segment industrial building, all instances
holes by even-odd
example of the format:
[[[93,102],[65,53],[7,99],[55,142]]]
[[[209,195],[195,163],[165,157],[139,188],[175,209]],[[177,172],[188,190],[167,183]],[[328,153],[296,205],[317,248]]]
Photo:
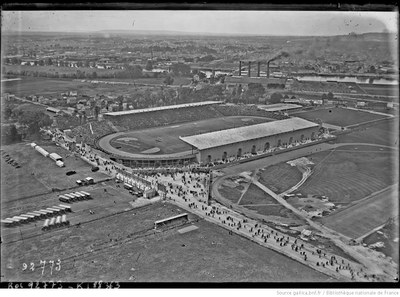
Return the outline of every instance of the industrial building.
[[[179,138],[190,145],[197,151],[196,158],[199,163],[208,163],[221,160],[225,160],[233,157],[237,158],[247,154],[257,154],[257,152],[263,152],[268,151],[274,148],[286,146],[290,144],[302,142],[315,139],[318,134],[320,126],[318,124],[297,117],[288,119],[248,126],[207,133]]]

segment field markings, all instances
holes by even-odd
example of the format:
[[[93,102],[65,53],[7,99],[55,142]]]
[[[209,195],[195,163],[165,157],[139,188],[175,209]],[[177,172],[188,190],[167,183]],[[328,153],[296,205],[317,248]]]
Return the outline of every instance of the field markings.
[[[243,204],[239,206],[242,206],[246,207],[251,206],[282,206],[278,203],[271,203],[267,204]]]

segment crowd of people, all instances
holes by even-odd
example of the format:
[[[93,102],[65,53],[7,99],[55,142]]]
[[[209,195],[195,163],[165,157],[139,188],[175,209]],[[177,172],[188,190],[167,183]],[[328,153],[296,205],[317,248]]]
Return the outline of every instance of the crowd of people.
[[[291,90],[294,91],[318,92],[326,93],[328,92],[335,93],[354,93],[355,90],[358,93],[365,93],[355,84],[340,83],[332,82],[318,82],[294,81],[291,86]]]
[[[201,216],[210,218],[219,224],[228,229],[229,234],[236,233],[249,238],[258,243],[278,251],[319,270],[324,271],[328,274],[346,278],[356,281],[379,281],[380,277],[365,270],[362,265],[339,256],[331,254],[312,244],[295,237],[276,230],[255,220],[246,217],[232,210],[215,203],[210,205],[208,199],[209,195],[210,173],[200,171],[194,172],[191,170],[178,170],[166,172],[143,172],[135,174],[140,178],[132,179],[135,184],[141,188],[150,185],[153,187],[162,183],[165,191],[163,197]],[[132,174],[130,169],[126,168],[120,164],[113,162],[80,148],[79,153],[90,162],[94,162],[98,165],[110,175],[115,177],[117,174],[117,168],[121,171],[127,171],[126,178]],[[147,185],[142,185],[136,184],[138,180],[146,180]]]
[[[281,120],[289,117],[278,113],[270,112],[260,109],[255,105],[231,105],[225,104],[227,105],[218,105],[214,106],[214,109],[224,116],[254,116],[272,118],[277,120]]]
[[[106,135],[116,132],[116,128],[121,131],[128,130],[137,130],[155,127],[159,127],[188,122],[196,121],[224,116],[257,116],[271,118],[278,120],[289,118],[282,114],[264,111],[259,109],[256,106],[232,105],[216,104],[212,106],[197,106],[185,107],[178,109],[174,109],[140,113],[129,115],[114,117],[103,121],[87,123],[72,129],[72,135],[76,137],[78,142],[86,143],[92,146],[96,146],[96,141]]]
[[[210,118],[215,118],[221,116],[209,106],[190,106],[188,107],[184,107],[177,109],[162,110],[149,112],[138,113],[122,116],[111,118],[110,119],[115,126],[122,127],[127,130],[139,130],[154,127],[158,127],[187,122],[203,120]]]
[[[72,129],[72,134],[76,137],[77,141],[78,142],[82,142],[94,146],[96,145],[96,140],[108,134],[116,132],[114,128],[112,127],[108,121],[103,121],[99,122],[90,122]]]
[[[275,230],[254,220],[249,219],[231,210],[217,204],[209,205],[205,197],[207,190],[203,187],[202,178],[189,173],[175,174],[172,180],[166,176],[161,176],[153,177],[159,182],[164,180],[167,191],[166,198],[185,206],[194,212],[213,219],[228,229],[229,234],[237,233],[246,236],[259,243],[264,244],[310,266],[326,272],[331,275],[335,275],[357,281],[379,281],[379,277],[375,274],[367,273],[361,265],[344,258],[327,252],[311,244],[300,239]],[[193,195],[194,190],[198,195]]]

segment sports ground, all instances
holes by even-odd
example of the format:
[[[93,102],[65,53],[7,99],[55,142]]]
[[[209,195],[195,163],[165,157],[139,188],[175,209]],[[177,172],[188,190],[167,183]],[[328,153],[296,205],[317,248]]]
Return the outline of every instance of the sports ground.
[[[72,155],[72,154],[50,142],[36,143],[50,153],[54,152],[63,157],[65,167],[61,168],[57,166],[53,160],[45,157],[31,147],[27,141],[12,145],[6,145],[2,146],[2,150],[20,164],[21,168],[16,168],[8,164],[1,157],[1,173],[2,177],[1,188],[2,207],[7,202],[51,192],[54,190],[68,188],[77,186],[76,180],[88,177],[92,177],[97,181],[110,178],[106,175],[99,172],[92,172],[89,166],[81,159]],[[76,171],[75,175],[65,175],[69,171]]]
[[[324,123],[342,127],[358,124],[383,118],[387,117],[385,115],[370,113],[365,111],[361,111],[352,109],[340,108],[333,107],[328,109],[320,109],[311,111],[295,113],[291,115],[298,117],[313,121],[313,120],[320,119]]]
[[[209,119],[205,120],[174,125],[163,127],[152,128],[138,131],[120,132],[116,134],[109,135],[103,138],[99,142],[99,146],[106,150],[120,155],[137,154],[157,155],[170,154],[188,151],[192,149],[190,145],[179,139],[179,136],[186,136],[199,134],[238,127],[263,123],[269,121],[267,118],[259,117],[231,116],[233,117],[225,117]]]
[[[394,170],[395,165],[394,160],[393,151],[377,147],[359,146],[346,146],[336,149],[317,153],[308,157],[315,165],[312,169],[313,173],[299,189],[302,194],[307,195],[309,194],[324,195],[328,197],[330,202],[344,206],[361,199],[373,193],[383,189],[395,183]]]
[[[398,215],[398,197],[397,186],[392,186],[376,195],[372,195],[368,198],[352,206],[331,215],[321,220],[325,225],[345,235],[353,238],[357,238],[362,236],[385,223],[390,218]]]

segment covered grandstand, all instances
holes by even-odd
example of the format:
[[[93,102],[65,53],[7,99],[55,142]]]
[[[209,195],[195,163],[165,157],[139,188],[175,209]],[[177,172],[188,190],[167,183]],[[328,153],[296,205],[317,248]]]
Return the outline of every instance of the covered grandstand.
[[[166,106],[156,107],[141,109],[133,110],[121,111],[105,113],[102,115],[106,118],[118,116],[131,115],[145,113],[150,113],[158,111],[162,111],[169,110],[185,108],[190,107],[196,107],[220,104],[223,102],[221,101],[202,101],[204,102],[199,102],[183,104],[172,105]]]
[[[197,161],[200,163],[209,163],[215,161],[241,157],[246,154],[256,154],[260,151],[267,151],[276,147],[286,146],[297,142],[301,142],[316,138],[320,128],[318,124],[299,118],[290,118],[282,120],[270,122],[249,126],[230,129],[208,133],[184,137],[180,137],[181,140],[191,145],[197,152]]]

